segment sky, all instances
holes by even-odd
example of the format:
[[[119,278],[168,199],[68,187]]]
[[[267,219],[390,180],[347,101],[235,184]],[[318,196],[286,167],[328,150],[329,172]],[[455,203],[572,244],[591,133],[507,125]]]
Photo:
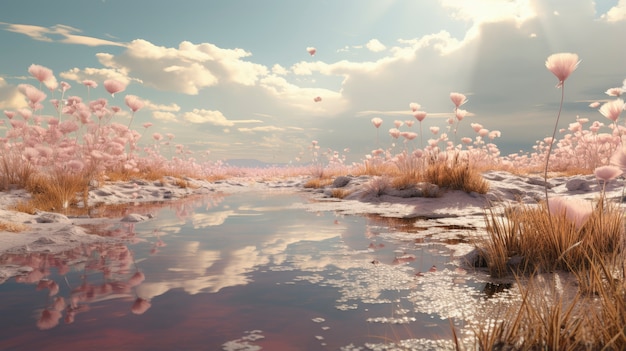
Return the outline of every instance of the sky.
[[[501,138],[494,140],[504,155],[520,151],[531,151],[534,143],[552,134],[561,95],[556,77],[544,67],[548,55],[561,52],[577,53],[582,63],[566,81],[564,109],[559,127],[565,128],[578,117],[610,122],[588,103],[612,99],[604,91],[626,84],[626,0],[329,0],[307,1],[271,0],[131,0],[7,0],[0,5],[0,41],[3,45],[0,61],[0,110],[15,110],[27,104],[16,88],[22,82],[38,86],[38,82],[28,74],[28,67],[34,63],[52,69],[59,81],[67,81],[72,87],[67,94],[93,99],[103,97],[127,111],[115,120],[127,124],[131,115],[123,100],[126,94],[138,95],[147,105],[135,114],[132,127],[144,133],[142,123],[154,123],[145,133],[174,134],[173,142],[184,145],[196,153],[208,154],[212,160],[255,159],[267,162],[310,162],[312,141],[317,141],[321,151],[333,150],[346,157],[347,162],[358,162],[375,149],[392,147],[393,140],[387,131],[398,121],[415,120],[408,104],[415,102],[428,114],[422,125],[402,126],[400,130],[417,132],[424,141],[432,137],[428,127],[437,126],[444,131],[455,111],[449,93],[458,91],[469,98],[463,107],[471,113],[459,123],[458,138],[476,136],[469,123],[480,123],[487,129],[501,131]],[[125,91],[112,97],[103,89],[102,81],[113,78],[129,84]],[[399,139],[395,148],[419,147],[419,137],[406,145]],[[89,78],[100,85],[88,92],[81,82]],[[377,130],[370,121],[377,116],[384,122]],[[50,103],[42,114],[54,114]],[[49,99],[61,96],[46,90]],[[311,47],[317,48],[313,56],[306,50]]]

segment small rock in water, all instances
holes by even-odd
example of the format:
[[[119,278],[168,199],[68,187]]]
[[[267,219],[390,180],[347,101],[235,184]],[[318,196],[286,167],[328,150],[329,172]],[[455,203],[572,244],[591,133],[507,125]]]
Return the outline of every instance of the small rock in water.
[[[43,212],[41,213],[40,213],[37,219],[38,224],[39,223],[70,223],[70,221],[68,217],[64,215],[56,213],[48,212]]]

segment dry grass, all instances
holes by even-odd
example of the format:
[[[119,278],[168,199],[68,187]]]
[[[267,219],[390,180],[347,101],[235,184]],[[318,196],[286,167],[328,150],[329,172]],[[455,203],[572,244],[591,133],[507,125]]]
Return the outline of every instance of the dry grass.
[[[527,282],[517,281],[521,294],[521,302],[504,312],[496,323],[483,325],[475,334],[480,350],[626,350],[626,333],[624,329],[626,322],[626,287],[623,263],[625,257],[621,254],[612,255],[607,259],[597,259],[606,255],[591,250],[587,256],[588,262],[584,273],[574,274],[580,284],[582,275],[597,288],[592,294],[580,285],[565,282],[556,274],[531,277]]]
[[[622,243],[624,232],[624,222],[623,213],[617,205],[606,205],[599,200],[592,213],[585,223],[579,228],[563,215],[550,214],[545,205],[533,206],[520,205],[516,207],[505,207],[501,213],[492,207],[486,215],[488,239],[478,244],[481,257],[486,263],[491,275],[495,277],[501,277],[510,273],[527,274],[537,271],[548,272],[556,270],[577,271],[589,265],[588,253],[592,251],[605,255],[611,255]]]
[[[29,228],[25,225],[20,223],[10,222],[0,221],[0,232],[11,232],[16,233],[27,230]]]
[[[36,210],[49,211],[65,211],[69,208],[78,204],[82,196],[83,203],[86,203],[89,187],[89,179],[82,174],[70,174],[59,171],[50,175],[38,174],[34,174],[29,177],[24,187],[32,196],[30,200],[16,204],[16,210],[33,214]]]
[[[464,162],[455,162],[450,165],[445,162],[435,162],[428,165],[423,175],[425,181],[439,186],[440,188],[454,190],[461,190],[467,192],[475,192],[481,194],[486,194],[489,189],[489,184],[482,176],[479,171],[470,167],[468,163]]]
[[[331,190],[331,197],[335,198],[342,199],[346,197],[352,193],[352,190],[340,188],[335,188]]]
[[[315,189],[319,189],[329,185],[333,183],[333,179],[331,178],[312,178],[307,181],[303,186],[305,188]]]

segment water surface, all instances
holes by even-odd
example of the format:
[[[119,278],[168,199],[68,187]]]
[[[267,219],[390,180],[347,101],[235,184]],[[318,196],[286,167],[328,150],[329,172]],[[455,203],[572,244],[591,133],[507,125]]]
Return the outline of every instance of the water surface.
[[[372,216],[344,216],[331,212],[313,213],[292,205],[309,201],[303,194],[274,191],[211,195],[179,201],[151,208],[154,219],[137,224],[121,223],[113,227],[89,228],[102,234],[123,239],[117,243],[84,245],[59,255],[34,254],[6,255],[0,258],[0,263],[33,266],[33,271],[0,284],[0,350],[303,350],[394,349],[393,344],[404,344],[413,349],[433,349],[452,348],[450,322],[460,329],[474,312],[468,312],[468,304],[484,300],[484,282],[452,264],[449,246],[421,235],[412,220],[395,222]],[[144,211],[140,206],[129,210]]]

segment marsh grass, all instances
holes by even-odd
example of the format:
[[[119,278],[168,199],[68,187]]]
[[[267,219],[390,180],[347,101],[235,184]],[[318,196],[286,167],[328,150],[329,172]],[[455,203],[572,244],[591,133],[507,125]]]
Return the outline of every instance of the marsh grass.
[[[588,252],[592,251],[602,255],[610,255],[616,250],[621,250],[621,243],[624,233],[624,220],[622,211],[617,204],[608,204],[599,199],[591,214],[584,224],[579,228],[563,215],[551,214],[544,203],[537,206],[520,205],[503,207],[500,211],[492,207],[488,209],[485,216],[486,220],[487,239],[478,243],[478,251],[481,259],[485,261],[491,276],[502,277],[510,273],[523,274],[530,274],[534,272],[547,272],[562,270],[576,272],[589,266]]]
[[[27,230],[28,228],[26,225],[19,223],[12,222],[0,221],[0,232],[11,232],[16,233]]]
[[[82,198],[83,203],[87,203],[87,199],[89,187],[89,178],[79,173],[68,173],[60,171],[56,171],[49,175],[43,174],[32,174],[28,179],[24,188],[31,194],[31,198],[25,202],[20,202],[15,205],[15,209],[19,211],[34,214],[37,210],[62,212],[67,210],[71,207],[76,207]]]
[[[469,193],[474,192],[481,194],[486,194],[489,190],[489,183],[484,179],[479,171],[473,168],[466,162],[454,162],[451,164],[444,162],[435,162],[428,165],[422,176],[425,181],[436,185],[443,189],[456,190],[461,190]]]

